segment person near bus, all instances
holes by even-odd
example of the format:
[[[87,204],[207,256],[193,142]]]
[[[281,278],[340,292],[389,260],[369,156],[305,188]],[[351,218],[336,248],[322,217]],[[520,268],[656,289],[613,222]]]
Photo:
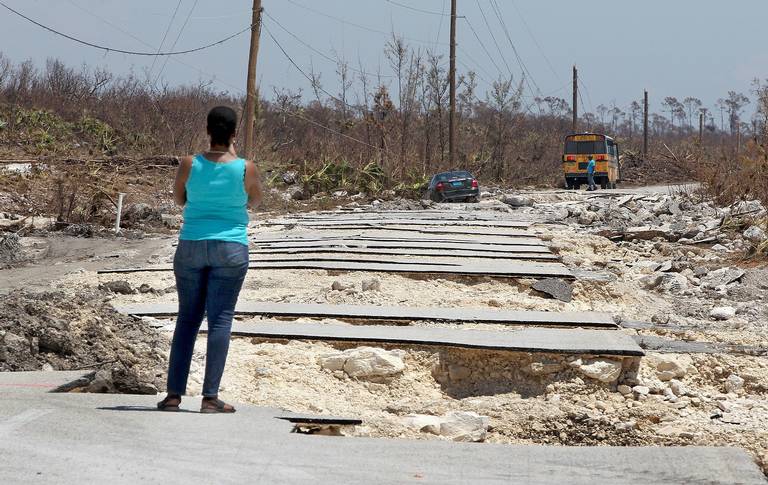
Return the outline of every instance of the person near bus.
[[[185,395],[196,338],[203,319],[206,314],[208,331],[205,371],[202,393],[203,397],[200,412],[205,413],[233,413],[235,408],[219,399],[218,393],[227,357],[235,306],[249,266],[248,236],[246,232],[249,221],[247,208],[257,206],[262,198],[262,190],[255,162],[237,157],[233,144],[236,135],[237,117],[235,111],[228,107],[215,107],[207,115],[207,132],[210,139],[210,149],[199,154],[182,158],[178,169],[174,186],[174,199],[182,207],[184,220],[173,262],[179,305],[178,316],[171,346],[167,384],[167,395],[157,406],[162,411],[178,411],[182,396]]]
[[[596,191],[596,186],[594,182],[595,162],[593,155],[589,155],[589,159],[587,167],[588,186],[587,191]]]

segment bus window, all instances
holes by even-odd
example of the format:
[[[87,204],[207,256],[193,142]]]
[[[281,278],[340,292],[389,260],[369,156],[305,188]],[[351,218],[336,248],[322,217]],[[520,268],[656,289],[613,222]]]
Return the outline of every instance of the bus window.
[[[586,155],[590,154],[606,154],[606,145],[605,141],[577,141],[569,140],[566,141],[565,154],[572,154]]]

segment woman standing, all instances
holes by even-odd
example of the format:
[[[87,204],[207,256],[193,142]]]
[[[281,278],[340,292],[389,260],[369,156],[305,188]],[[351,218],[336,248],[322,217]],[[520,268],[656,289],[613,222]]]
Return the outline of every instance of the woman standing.
[[[183,223],[173,264],[179,303],[178,317],[171,347],[166,398],[158,403],[158,409],[166,411],[178,411],[182,395],[185,394],[196,337],[203,318],[207,313],[208,333],[205,373],[201,409],[202,413],[233,413],[235,408],[217,398],[228,351],[234,310],[248,267],[249,260],[248,241],[246,231],[249,220],[247,207],[259,204],[263,195],[255,163],[237,157],[233,145],[236,134],[237,114],[229,107],[215,107],[207,115],[207,132],[210,138],[210,151],[181,159],[174,185],[174,199],[183,209]]]

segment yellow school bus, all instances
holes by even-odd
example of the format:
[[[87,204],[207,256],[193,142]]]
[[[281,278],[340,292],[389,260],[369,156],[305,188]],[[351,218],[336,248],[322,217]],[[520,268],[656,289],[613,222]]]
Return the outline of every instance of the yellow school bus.
[[[582,184],[587,184],[587,167],[590,154],[594,157],[595,162],[594,181],[596,185],[600,185],[602,189],[614,189],[621,176],[619,160],[619,147],[612,137],[600,134],[585,133],[566,136],[562,163],[566,188],[578,190]]]

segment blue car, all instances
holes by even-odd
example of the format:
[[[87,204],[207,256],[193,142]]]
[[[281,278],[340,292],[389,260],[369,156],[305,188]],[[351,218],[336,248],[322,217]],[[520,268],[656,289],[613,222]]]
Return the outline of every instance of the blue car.
[[[478,181],[468,171],[452,171],[435,174],[430,182],[427,191],[427,195],[430,200],[437,202],[457,201],[472,202],[478,202],[480,194]]]

